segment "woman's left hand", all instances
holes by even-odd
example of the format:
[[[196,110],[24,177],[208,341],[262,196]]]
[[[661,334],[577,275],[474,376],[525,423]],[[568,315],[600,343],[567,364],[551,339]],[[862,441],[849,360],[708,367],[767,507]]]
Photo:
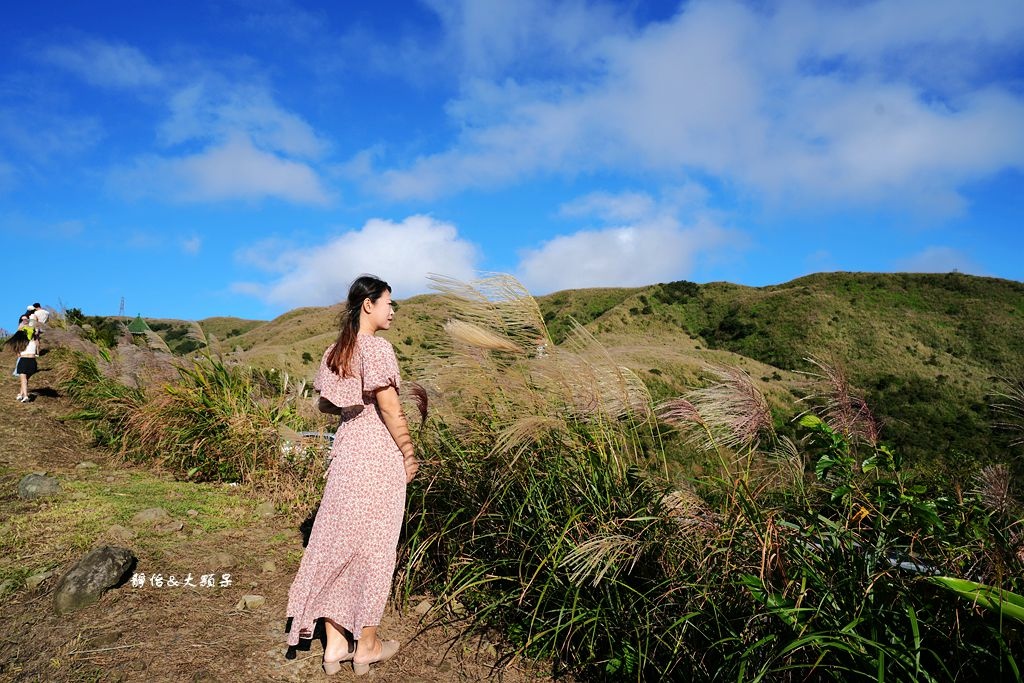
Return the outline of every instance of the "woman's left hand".
[[[406,484],[410,483],[417,473],[419,467],[419,463],[415,456],[409,455],[411,456],[404,456],[403,462],[406,474]]]

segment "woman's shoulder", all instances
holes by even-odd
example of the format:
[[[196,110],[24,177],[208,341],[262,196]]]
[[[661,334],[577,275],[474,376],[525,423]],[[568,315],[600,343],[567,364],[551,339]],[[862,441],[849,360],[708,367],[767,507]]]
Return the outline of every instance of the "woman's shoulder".
[[[393,349],[392,343],[386,338],[374,335],[364,334],[360,334],[359,338],[364,346],[376,350],[384,350]]]

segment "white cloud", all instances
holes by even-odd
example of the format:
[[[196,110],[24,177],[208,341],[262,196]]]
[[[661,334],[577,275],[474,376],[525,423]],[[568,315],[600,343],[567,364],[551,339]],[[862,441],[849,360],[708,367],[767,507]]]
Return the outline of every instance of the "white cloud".
[[[645,193],[630,192],[615,194],[600,192],[595,192],[573,200],[562,205],[559,210],[560,215],[568,217],[584,217],[595,216],[616,221],[632,221],[650,216],[654,212],[655,203],[652,197]]]
[[[699,220],[694,226],[684,227],[674,218],[662,217],[627,226],[580,231],[570,235],[557,237],[523,253],[517,271],[518,276],[533,293],[545,293],[562,289],[615,286],[640,286],[686,278],[693,269],[696,255],[724,248],[740,248],[745,241],[742,235],[722,228],[709,220]]]
[[[202,239],[196,235],[180,241],[180,247],[184,253],[192,255],[198,254],[202,246]]]
[[[178,90],[169,99],[170,116],[159,128],[159,138],[165,145],[175,145],[192,140],[219,141],[243,133],[257,146],[264,149],[304,158],[319,158],[327,149],[328,145],[305,120],[279,106],[264,88],[253,85],[232,85],[210,76],[205,79]]]
[[[53,45],[43,50],[41,56],[43,60],[73,72],[88,82],[101,87],[126,88],[159,85],[163,79],[163,73],[156,67],[137,49],[128,45],[105,42],[100,40],[88,40],[75,45]]]
[[[115,171],[111,176],[111,182],[115,189],[129,196],[153,196],[188,202],[231,200],[255,200],[268,197],[301,204],[325,205],[330,203],[331,197],[314,170],[306,164],[258,149],[244,135],[235,135],[222,144],[197,154],[174,158],[149,157],[138,160],[133,166]]]
[[[283,274],[272,284],[238,283],[232,287],[237,292],[257,296],[271,303],[292,307],[331,304],[345,299],[351,280],[363,273],[372,273],[388,281],[398,299],[429,291],[428,274],[437,273],[465,280],[473,279],[479,255],[476,246],[460,237],[455,226],[424,215],[413,215],[398,223],[382,219],[371,219],[360,229],[345,233],[322,244],[281,252],[270,258],[266,252],[281,243],[269,242],[239,252],[235,257],[261,268],[271,268]]]
[[[9,150],[18,152],[24,158],[30,159],[34,162],[48,162],[55,157],[67,158],[87,151],[95,147],[103,137],[103,130],[98,121],[90,117],[66,117],[47,110],[41,104],[31,103],[27,106],[12,106],[4,110],[0,108],[0,139]]]
[[[293,262],[289,255],[298,256],[299,252],[295,251],[293,242],[278,238],[267,238],[237,249],[234,254],[234,260],[241,265],[273,273],[283,273],[297,266],[298,262]]]
[[[898,261],[895,265],[895,270],[903,272],[938,273],[946,273],[956,271],[979,275],[985,274],[985,270],[963,251],[943,246],[930,246],[917,253]]]
[[[445,52],[456,60],[461,71],[472,75],[499,76],[511,68],[518,69],[528,65],[533,68],[564,70],[568,66],[588,65],[588,56],[603,37],[621,30],[626,17],[611,4],[588,3],[577,1],[552,3],[541,0],[466,0],[458,3],[447,0],[427,0],[426,4],[437,14],[444,28]]]
[[[1019,92],[999,85],[985,67],[1019,55],[1019,36],[1024,27],[1024,14],[1013,0],[973,3],[902,0],[833,6],[793,1],[761,8],[730,2],[689,2],[671,19],[635,31],[628,23],[614,33],[607,30],[576,55],[550,48],[551,66],[533,69],[525,79],[503,53],[517,48],[522,30],[556,24],[552,17],[567,7],[579,16],[573,26],[605,25],[606,7],[576,3],[498,10],[490,18],[473,3],[433,5],[448,32],[447,42],[461,45],[468,64],[486,42],[478,36],[495,36],[499,46],[481,69],[465,66],[460,96],[448,105],[448,114],[461,132],[454,145],[369,177],[368,186],[394,198],[430,198],[470,188],[495,186],[546,173],[576,174],[611,169],[621,172],[700,173],[787,204],[830,205],[834,203],[909,206],[946,214],[961,208],[960,187],[1008,168],[1024,168],[1024,100]],[[948,83],[928,64],[966,63]],[[550,26],[539,39],[550,44],[574,44],[570,36],[558,43]]]

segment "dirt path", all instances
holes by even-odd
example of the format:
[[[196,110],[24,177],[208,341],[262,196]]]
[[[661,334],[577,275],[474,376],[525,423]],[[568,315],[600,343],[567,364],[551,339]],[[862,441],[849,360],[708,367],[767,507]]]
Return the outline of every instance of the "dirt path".
[[[6,372],[0,389],[0,681],[298,681],[326,679],[320,668],[321,644],[316,641],[287,660],[283,633],[287,592],[302,552],[301,516],[272,515],[235,487],[190,484],[119,460],[88,443],[75,424],[61,421],[74,407],[56,391],[44,358],[31,386],[37,397],[28,405],[14,401],[18,382]],[[454,639],[441,627],[424,630],[420,617],[411,609],[403,613],[390,606],[381,626],[382,636],[400,639],[404,646],[393,661],[372,671],[369,680],[400,681],[546,680],[545,676],[522,668],[494,669],[494,647],[481,639]],[[107,592],[98,603],[60,618],[53,613],[53,590],[59,577],[90,549],[106,543],[131,548],[139,560],[134,572],[148,577],[142,586],[127,584]],[[17,494],[18,481],[30,472],[45,472],[61,481],[63,494],[39,501],[22,501]],[[138,509],[164,507],[174,522],[163,529],[131,523]],[[244,610],[236,606],[247,593],[265,597],[264,606]],[[218,585],[227,573],[231,586],[201,587],[201,576],[213,574]],[[26,587],[25,578],[50,571],[50,576],[34,591]],[[169,587],[166,582],[173,574],[180,583],[189,573],[197,587]],[[332,680],[355,680],[349,668]],[[156,573],[165,581],[161,588],[150,583]]]

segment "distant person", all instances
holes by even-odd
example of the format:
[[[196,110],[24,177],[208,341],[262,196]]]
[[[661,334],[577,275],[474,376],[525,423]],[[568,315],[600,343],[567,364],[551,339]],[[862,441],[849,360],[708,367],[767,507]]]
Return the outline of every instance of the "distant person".
[[[33,311],[29,316],[30,325],[36,329],[35,337],[38,345],[40,345],[43,332],[49,317],[49,311],[36,302],[29,309]]]
[[[406,486],[416,474],[418,465],[408,427],[398,396],[400,381],[397,360],[392,344],[374,333],[390,328],[394,313],[390,286],[381,279],[364,274],[351,284],[338,338],[325,352],[313,385],[320,393],[319,410],[342,417],[333,443],[325,490],[298,572],[290,589],[286,615],[292,618],[287,642],[293,646],[312,637],[316,620],[323,617],[327,639],[322,666],[328,676],[339,672],[342,662],[352,661],[355,675],[367,675],[371,664],[384,662],[398,652],[399,642],[379,639],[377,632],[390,592],[405,503]]]
[[[16,398],[20,402],[28,403],[31,399],[28,389],[28,378],[38,371],[36,358],[37,352],[37,341],[35,337],[35,330],[29,325],[28,316],[24,314],[19,321],[19,326],[16,332],[4,342],[5,348],[17,354],[13,375],[20,377],[20,391]]]
[[[20,316],[16,332],[22,332],[29,341],[34,338],[36,334],[36,329],[32,326],[31,321],[30,314],[26,312]]]

